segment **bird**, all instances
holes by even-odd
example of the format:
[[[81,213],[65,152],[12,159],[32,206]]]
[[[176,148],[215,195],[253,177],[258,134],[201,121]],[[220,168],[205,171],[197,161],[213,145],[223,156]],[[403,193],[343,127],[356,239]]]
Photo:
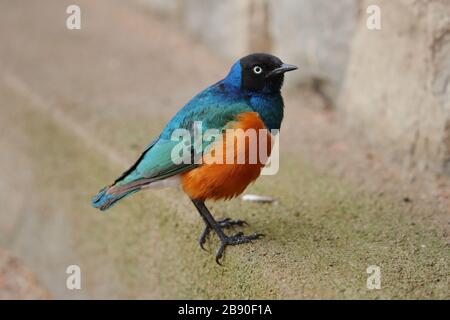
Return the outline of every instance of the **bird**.
[[[244,144],[236,144],[237,132],[244,133],[250,130],[266,130],[267,145],[263,146],[259,135],[256,142],[258,148],[266,148],[269,156],[273,139],[272,131],[280,129],[284,112],[284,104],[281,92],[285,73],[298,69],[295,65],[283,63],[281,59],[268,53],[253,53],[239,59],[233,64],[226,77],[197,94],[182,108],[174,116],[167,124],[162,131],[144,150],[136,162],[109,185],[101,190],[92,199],[92,206],[103,211],[108,209],[119,201],[141,190],[167,182],[174,183],[181,186],[182,190],[187,194],[205,223],[205,228],[199,239],[199,245],[203,249],[209,235],[213,230],[221,242],[214,259],[219,265],[227,247],[251,242],[261,238],[263,234],[245,235],[241,232],[231,236],[226,235],[224,230],[235,226],[244,226],[248,223],[243,220],[233,220],[229,218],[216,221],[204,202],[210,200],[228,200],[238,196],[253,182],[259,177],[265,162],[248,163],[250,151],[248,141]],[[172,150],[181,142],[172,137],[177,130],[194,134],[200,130],[216,130],[219,134],[218,139],[206,139],[202,141],[200,151],[188,144],[190,161],[181,161]],[[234,152],[231,163],[210,160],[220,158],[230,151]],[[232,161],[244,153],[244,163]]]

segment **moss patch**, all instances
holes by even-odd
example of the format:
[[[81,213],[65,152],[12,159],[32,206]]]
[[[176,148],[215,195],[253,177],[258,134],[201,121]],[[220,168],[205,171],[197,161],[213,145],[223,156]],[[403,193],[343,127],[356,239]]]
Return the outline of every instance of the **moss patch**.
[[[49,199],[58,198],[73,225],[74,248],[81,257],[88,290],[95,296],[97,286],[110,282],[106,290],[115,290],[114,296],[129,298],[215,298],[223,299],[244,298],[449,298],[449,248],[442,237],[434,232],[419,215],[410,214],[411,207],[403,202],[376,194],[368,194],[318,170],[295,154],[284,154],[279,175],[261,178],[248,192],[275,196],[279,201],[277,205],[248,203],[240,200],[209,204],[216,217],[228,216],[247,220],[251,225],[246,232],[258,231],[267,234],[265,238],[252,244],[229,248],[224,259],[224,267],[217,266],[213,259],[218,243],[214,236],[208,246],[211,252],[203,252],[196,243],[203,226],[201,220],[188,200],[180,191],[167,189],[143,192],[124,201],[103,215],[89,206],[91,196],[120,171],[94,150],[87,148],[82,141],[39,113],[28,110],[22,114],[22,120],[26,118],[26,130],[33,142],[29,152],[35,163],[34,173],[45,183],[40,192]],[[382,274],[382,290],[366,290],[366,268],[371,265],[380,266]]]

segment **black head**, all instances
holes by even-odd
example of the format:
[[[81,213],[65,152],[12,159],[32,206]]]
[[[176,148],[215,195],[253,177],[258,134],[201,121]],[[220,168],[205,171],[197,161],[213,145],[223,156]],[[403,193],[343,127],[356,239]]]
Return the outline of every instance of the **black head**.
[[[280,91],[284,78],[284,73],[289,71],[296,70],[296,66],[285,64],[277,57],[269,54],[261,53],[255,53],[242,58],[239,61],[241,69],[241,89],[257,92],[276,92]]]

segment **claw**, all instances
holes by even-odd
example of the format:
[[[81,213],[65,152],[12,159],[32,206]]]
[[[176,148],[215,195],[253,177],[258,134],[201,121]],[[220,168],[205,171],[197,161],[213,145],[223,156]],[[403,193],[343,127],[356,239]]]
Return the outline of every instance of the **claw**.
[[[249,225],[246,221],[242,220],[232,220],[229,218],[225,218],[225,219],[218,221],[218,223],[221,227],[226,229],[230,228],[234,226],[247,226]]]
[[[235,226],[241,226],[248,225],[248,223],[242,220],[238,220],[234,221],[229,218],[226,218],[220,221],[216,221],[209,211],[205,204],[203,200],[191,199],[204,221],[206,226],[203,232],[200,237],[199,242],[200,247],[204,250],[204,245],[209,234],[212,229],[213,229],[219,238],[221,242],[220,246],[216,253],[216,263],[221,265],[220,260],[223,256],[226,248],[226,246],[252,242],[254,240],[258,239],[264,235],[261,234],[255,234],[248,236],[244,236],[243,232],[240,232],[230,237],[225,234],[222,229],[229,228]]]
[[[220,264],[220,259],[222,258],[226,245],[226,244],[222,242],[221,245],[217,251],[216,254],[215,260],[218,265],[222,266],[221,262]]]
[[[253,234],[248,236],[244,236],[243,232],[239,232],[233,236],[229,237],[224,238],[226,239],[221,240],[221,244],[216,254],[216,258],[215,259],[217,264],[222,265],[219,260],[222,258],[226,248],[229,245],[237,245],[247,243],[252,243],[254,239],[255,240],[259,239],[265,235],[261,234]]]
[[[206,240],[211,230],[211,228],[209,227],[205,227],[205,228],[201,235],[199,239],[199,244],[202,250],[207,251],[209,250],[205,249],[204,245],[206,242]]]
[[[231,218],[225,218],[217,222],[222,229],[228,229],[233,227],[234,226],[248,226],[247,222],[243,220],[231,220]],[[207,225],[201,235],[199,239],[199,245],[203,251],[208,251],[204,246],[209,235],[212,229],[209,225]]]

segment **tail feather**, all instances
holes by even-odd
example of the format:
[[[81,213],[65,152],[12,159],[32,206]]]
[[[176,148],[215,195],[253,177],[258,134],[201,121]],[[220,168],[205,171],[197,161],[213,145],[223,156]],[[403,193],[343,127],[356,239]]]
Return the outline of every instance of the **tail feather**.
[[[119,192],[112,186],[110,187],[106,187],[100,190],[98,194],[94,196],[91,203],[94,208],[98,208],[102,211],[109,209],[112,206],[118,201],[140,190],[140,187],[126,190]]]
[[[100,190],[98,194],[94,196],[91,203],[94,208],[97,208],[103,211],[106,210],[112,206],[118,201],[124,198],[137,192],[151,183],[154,182],[154,179],[148,178],[143,178],[122,185],[114,184],[110,186],[104,188]]]

